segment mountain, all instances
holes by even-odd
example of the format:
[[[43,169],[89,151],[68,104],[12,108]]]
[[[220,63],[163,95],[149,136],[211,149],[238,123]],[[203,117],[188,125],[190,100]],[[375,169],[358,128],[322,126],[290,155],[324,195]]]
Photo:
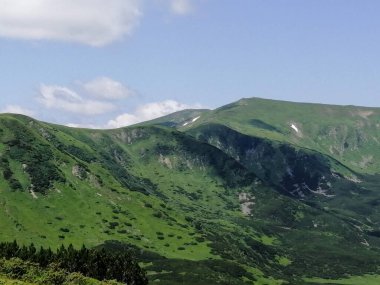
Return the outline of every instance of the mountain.
[[[178,129],[184,131],[208,124],[219,124],[250,136],[268,139],[318,151],[337,160],[348,167],[360,173],[378,173],[380,166],[380,154],[377,150],[380,145],[380,108],[374,108],[351,106],[344,106],[302,103],[296,103],[255,98],[247,98],[211,111],[205,111],[188,118]],[[181,116],[177,113],[177,117]]]
[[[293,103],[252,98],[242,100],[214,110],[187,110],[135,126],[113,130],[96,130],[76,129],[45,123],[24,116],[4,114],[0,116],[0,171],[4,175],[0,180],[0,240],[10,241],[16,238],[20,243],[57,247],[63,244],[85,245],[120,251],[133,248],[153,283],[175,284],[320,284],[330,279],[337,284],[356,284],[358,276],[377,285],[380,264],[379,181],[380,108]]]

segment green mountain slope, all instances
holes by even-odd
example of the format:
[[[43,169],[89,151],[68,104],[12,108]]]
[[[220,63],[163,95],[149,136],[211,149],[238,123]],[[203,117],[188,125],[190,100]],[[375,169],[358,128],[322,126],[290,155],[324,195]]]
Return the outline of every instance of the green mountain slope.
[[[112,250],[123,250],[128,244],[134,248],[153,282],[166,284],[302,284],[323,278],[338,279],[350,275],[377,274],[380,263],[379,192],[376,140],[379,135],[377,130],[378,110],[355,107],[342,107],[287,103],[257,99],[245,99],[214,111],[188,111],[137,126],[108,131],[76,129],[39,122],[24,116],[0,115],[0,170],[3,174],[0,180],[0,239],[54,247],[64,244],[99,246]],[[343,142],[353,146],[340,153],[330,152],[330,145],[340,142],[341,131],[334,136],[329,130],[348,128]],[[372,155],[373,160],[362,167],[355,164],[365,155]],[[367,126],[357,129],[355,121],[364,120]],[[367,110],[366,116],[356,115],[357,110]],[[358,141],[358,131],[365,140]],[[331,115],[318,116],[323,111]],[[357,145],[352,144],[355,136]],[[284,105],[282,114],[279,108]]]
[[[197,142],[192,138],[172,130],[157,127],[126,129],[111,131],[92,131],[78,130],[44,124],[25,117],[1,116],[2,134],[2,171],[6,174],[2,180],[0,225],[2,229],[1,240],[17,239],[22,242],[55,247],[62,243],[72,243],[78,247],[83,243],[94,247],[109,240],[123,241],[156,254],[160,266],[173,266],[194,264],[200,268],[196,275],[209,276],[211,282],[233,278],[238,284],[243,276],[254,277],[241,265],[235,264],[238,278],[225,273],[224,267],[231,267],[237,261],[221,261],[224,251],[235,250],[220,245],[219,237],[225,234],[231,235],[239,228],[235,221],[243,218],[238,197],[240,191],[253,191],[252,186],[258,180],[242,166],[212,146]],[[259,245],[267,236],[254,229],[249,229],[249,234]],[[266,259],[252,252],[252,258]],[[257,185],[257,190],[264,186]]]
[[[354,170],[363,173],[378,173],[380,168],[380,108],[374,108],[351,106],[342,106],[288,102],[254,98],[247,98],[211,111],[202,113],[200,117],[193,123],[189,118],[189,124],[180,126],[180,130],[185,130],[209,123],[222,124],[241,133],[257,137],[265,138],[315,150],[332,157]]]

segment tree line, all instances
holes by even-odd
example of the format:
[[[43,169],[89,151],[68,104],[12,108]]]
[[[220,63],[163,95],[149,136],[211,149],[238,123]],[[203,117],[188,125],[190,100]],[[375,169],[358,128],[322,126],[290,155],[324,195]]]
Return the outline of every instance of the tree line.
[[[115,280],[130,285],[145,285],[149,283],[144,270],[140,267],[135,259],[130,252],[112,253],[105,250],[88,249],[83,245],[81,249],[75,249],[71,244],[66,248],[63,244],[55,252],[49,248],[47,249],[42,247],[37,250],[33,243],[28,246],[21,246],[15,241],[11,242],[0,242],[0,257],[5,259],[18,258],[22,260],[37,263],[42,267],[46,267],[54,265],[71,273],[76,272],[81,273],[86,276],[100,280]]]

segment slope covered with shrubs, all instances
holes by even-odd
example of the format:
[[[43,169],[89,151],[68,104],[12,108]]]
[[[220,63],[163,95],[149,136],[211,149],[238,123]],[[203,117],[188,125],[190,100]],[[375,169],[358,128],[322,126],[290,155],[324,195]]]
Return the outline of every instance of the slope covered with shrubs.
[[[104,250],[92,250],[88,249],[84,246],[78,250],[71,245],[66,248],[63,244],[55,253],[50,248],[46,249],[42,248],[38,249],[32,244],[28,246],[19,246],[15,240],[12,244],[6,242],[0,243],[0,273],[11,278],[15,278],[33,282],[52,284],[77,284],[76,281],[84,280],[80,284],[92,284],[84,277],[90,277],[99,280],[115,280],[124,284],[139,285],[144,285],[148,283],[145,273],[136,262],[131,253],[124,251],[121,253],[111,253]]]

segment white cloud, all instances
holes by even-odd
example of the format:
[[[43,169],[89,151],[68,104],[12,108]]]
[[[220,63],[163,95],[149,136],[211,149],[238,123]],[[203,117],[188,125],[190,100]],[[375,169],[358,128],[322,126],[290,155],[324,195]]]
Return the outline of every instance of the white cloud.
[[[190,0],[170,0],[170,5],[172,12],[178,15],[185,15],[189,13],[193,10],[192,4],[191,4]]]
[[[126,98],[135,94],[135,92],[125,86],[121,83],[107,77],[100,77],[93,80],[82,85],[85,90],[90,94],[99,98],[107,99],[109,100]]]
[[[79,128],[96,129],[102,129],[102,127],[100,126],[95,125],[91,124],[81,124],[73,123],[69,123],[65,125],[65,126],[73,128]]]
[[[137,24],[141,15],[140,7],[143,0],[0,0],[0,36],[23,39],[42,40],[55,40],[80,43],[95,46],[103,46],[130,34]]]
[[[125,113],[116,117],[115,119],[111,120],[107,123],[107,127],[112,128],[117,128],[125,126],[132,125],[143,121],[145,121],[137,116],[139,115]]]
[[[139,107],[132,113],[128,113],[122,114],[118,116],[114,119],[109,121],[107,125],[108,128],[117,128],[138,123],[141,122],[153,119],[176,112],[181,110],[188,109],[201,108],[200,104],[193,105],[189,105],[185,104],[172,100],[166,100],[166,101],[150,103],[143,105]]]
[[[114,110],[116,106],[108,102],[92,100],[85,99],[79,95],[74,91],[68,88],[60,86],[55,86],[41,85],[40,90],[40,96],[38,97],[38,101],[43,104],[46,108],[62,110],[68,112],[80,114],[85,115],[98,115],[106,113]]]
[[[31,110],[24,108],[18,105],[7,105],[5,108],[0,111],[0,113],[7,113],[20,114],[28,116],[34,116],[35,114],[35,112]]]

